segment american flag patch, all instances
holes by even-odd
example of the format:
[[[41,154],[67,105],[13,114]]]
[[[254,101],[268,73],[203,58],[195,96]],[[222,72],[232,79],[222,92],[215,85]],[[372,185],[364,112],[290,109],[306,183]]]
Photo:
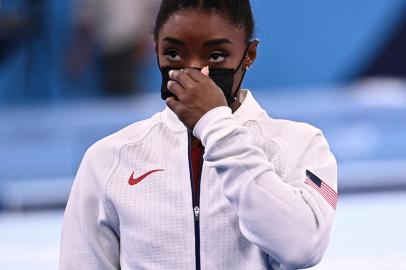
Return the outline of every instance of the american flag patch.
[[[319,178],[311,172],[307,170],[306,171],[306,176],[305,183],[312,187],[320,193],[334,209],[336,209],[338,196],[336,192]]]

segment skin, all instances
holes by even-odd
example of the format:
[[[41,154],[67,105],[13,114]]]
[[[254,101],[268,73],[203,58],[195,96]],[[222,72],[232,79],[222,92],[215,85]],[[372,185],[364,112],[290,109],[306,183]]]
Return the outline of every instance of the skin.
[[[207,66],[211,68],[237,68],[247,47],[246,34],[243,28],[235,26],[221,15],[198,10],[184,10],[173,14],[162,27],[155,42],[157,52],[161,66],[184,67],[184,70],[170,70],[171,81],[168,82],[168,89],[180,99],[168,98],[166,104],[191,131],[201,117],[210,110],[220,106],[227,106],[226,100],[221,90],[208,76],[193,68],[202,68]],[[244,69],[252,65],[256,58],[257,41],[250,45],[239,70],[234,74],[233,96],[238,90],[238,85],[242,77]],[[230,105],[234,112],[241,104],[237,101]],[[195,140],[194,144],[199,142]]]

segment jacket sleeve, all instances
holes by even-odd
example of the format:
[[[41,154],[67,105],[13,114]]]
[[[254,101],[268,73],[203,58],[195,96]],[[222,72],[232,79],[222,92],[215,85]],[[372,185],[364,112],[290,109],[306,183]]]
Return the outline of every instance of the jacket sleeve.
[[[117,216],[112,206],[105,197],[104,185],[104,181],[108,176],[108,169],[109,165],[101,159],[100,153],[95,153],[91,148],[86,154],[82,161],[73,185],[68,201],[64,216],[61,239],[59,269],[62,270],[112,269],[119,269],[119,240],[117,232]]]
[[[200,139],[205,147],[205,154],[204,158],[208,165],[215,168],[223,182],[223,193],[230,202],[238,215],[240,229],[243,235],[250,241],[256,244],[270,256],[270,261],[282,265],[288,269],[294,269],[311,267],[319,262],[328,244],[330,232],[335,211],[334,196],[337,190],[337,171],[336,162],[321,132],[313,132],[311,136],[299,136],[300,140],[296,142],[297,146],[290,146],[289,152],[299,152],[287,177],[283,179],[275,173],[274,165],[268,159],[264,152],[251,143],[248,129],[238,124],[228,107],[218,107],[205,114],[194,127],[194,135]],[[307,172],[313,174],[313,180],[319,183],[323,183],[331,193],[330,198],[308,177]],[[287,132],[286,137],[293,135]]]

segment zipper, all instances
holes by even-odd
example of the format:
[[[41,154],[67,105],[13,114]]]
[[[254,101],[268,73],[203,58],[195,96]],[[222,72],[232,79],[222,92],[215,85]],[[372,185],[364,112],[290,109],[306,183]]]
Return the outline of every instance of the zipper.
[[[198,206],[196,206],[194,207],[195,221],[199,222],[197,221],[199,221],[199,216],[200,210]]]
[[[196,270],[201,270],[200,261],[200,227],[199,223],[200,215],[200,184],[201,176],[202,172],[203,158],[201,159],[199,180],[197,184],[198,185],[197,192],[194,192],[195,186],[193,177],[192,156],[192,148],[191,144],[192,134],[188,129],[188,158],[190,177],[191,184],[192,200],[192,208],[194,216],[194,224],[195,246],[195,254]]]

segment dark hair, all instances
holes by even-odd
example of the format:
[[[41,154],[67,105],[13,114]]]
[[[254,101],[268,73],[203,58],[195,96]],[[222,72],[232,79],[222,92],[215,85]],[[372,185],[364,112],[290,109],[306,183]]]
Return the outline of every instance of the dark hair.
[[[169,18],[173,14],[180,11],[190,9],[197,9],[209,12],[215,12],[224,16],[235,26],[241,27],[245,30],[247,43],[253,37],[255,25],[251,7],[249,0],[163,0],[158,13],[153,33],[155,39],[158,39],[159,31]]]

